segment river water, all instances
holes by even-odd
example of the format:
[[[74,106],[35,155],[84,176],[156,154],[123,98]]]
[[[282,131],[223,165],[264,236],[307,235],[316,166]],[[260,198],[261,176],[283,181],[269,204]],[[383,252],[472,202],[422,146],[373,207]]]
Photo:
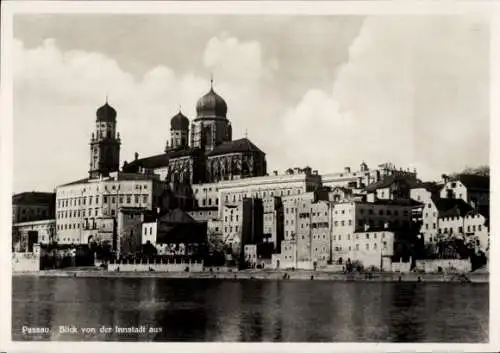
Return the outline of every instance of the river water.
[[[307,281],[273,281],[241,280],[143,278],[81,278],[13,276],[12,340],[109,341],[234,341],[283,342],[461,342],[473,343],[488,341],[489,308],[489,284],[431,283],[394,283]],[[134,328],[145,332],[131,332]],[[50,332],[40,332],[44,328]]]

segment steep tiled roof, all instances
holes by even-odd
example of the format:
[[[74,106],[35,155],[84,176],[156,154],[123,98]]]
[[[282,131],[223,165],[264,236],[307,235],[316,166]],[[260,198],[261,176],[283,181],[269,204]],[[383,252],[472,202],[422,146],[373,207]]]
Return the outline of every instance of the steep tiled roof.
[[[182,210],[178,208],[177,208],[160,217],[159,220],[160,223],[179,224],[183,223],[184,224],[190,224],[197,223],[195,219],[190,216],[189,214]]]
[[[489,190],[490,186],[490,178],[489,176],[485,176],[466,174],[460,174],[455,178],[453,179],[459,180],[467,189],[482,190]]]
[[[206,155],[212,156],[224,154],[228,153],[249,152],[256,152],[264,154],[256,145],[246,138],[235,140],[223,143],[217,146],[211,151]]]
[[[474,209],[471,206],[461,199],[441,198],[433,198],[433,201],[437,208],[439,213],[439,217],[446,217],[463,216]]]

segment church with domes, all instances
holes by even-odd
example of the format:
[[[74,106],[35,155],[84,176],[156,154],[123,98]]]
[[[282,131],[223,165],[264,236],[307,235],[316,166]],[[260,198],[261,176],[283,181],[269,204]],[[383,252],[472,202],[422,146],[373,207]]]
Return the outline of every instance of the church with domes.
[[[232,140],[232,128],[231,123],[227,116],[228,107],[224,99],[216,93],[211,82],[210,91],[200,98],[196,105],[196,117],[191,120],[180,111],[170,120],[170,135],[163,153],[153,156],[139,159],[137,153],[135,160],[129,163],[125,162],[122,171],[130,173],[146,173],[150,172],[159,175],[172,186],[172,190],[179,190],[192,184],[209,183],[215,183],[220,181],[262,176],[266,175],[266,154],[247,138]]]

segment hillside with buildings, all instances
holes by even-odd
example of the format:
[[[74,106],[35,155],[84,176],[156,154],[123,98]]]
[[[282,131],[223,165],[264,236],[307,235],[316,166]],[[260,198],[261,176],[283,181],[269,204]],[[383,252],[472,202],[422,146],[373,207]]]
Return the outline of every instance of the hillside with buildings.
[[[489,249],[489,172],[470,170],[443,178],[438,183],[419,180],[416,170],[402,169],[388,162],[371,168],[364,161],[356,168],[346,167],[342,172],[322,174],[308,167],[268,173],[265,153],[247,138],[233,140],[226,102],[212,88],[196,104],[197,115],[192,121],[180,112],[171,119],[170,138],[163,153],[141,159],[136,152],[134,160],[120,164],[120,137],[117,131],[117,111],[107,103],[97,110],[95,130],[90,141],[90,169],[87,177],[58,186],[54,193],[24,193],[13,196],[13,250],[16,254],[32,252],[53,260],[41,261],[41,268],[69,265],[94,265],[97,260],[107,263],[128,263],[145,259],[186,263],[201,262],[208,266],[235,266],[241,268],[305,269],[316,270],[325,269],[345,271],[353,268],[392,271],[395,264],[408,263],[410,269],[417,268],[417,260],[451,260],[469,261],[474,269],[485,264]],[[57,256],[74,258],[68,262],[54,261]]]

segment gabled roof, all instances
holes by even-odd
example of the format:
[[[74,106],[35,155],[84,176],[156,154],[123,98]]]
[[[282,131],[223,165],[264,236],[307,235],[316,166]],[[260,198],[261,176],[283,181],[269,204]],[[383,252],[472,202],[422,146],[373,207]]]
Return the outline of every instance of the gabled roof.
[[[485,176],[468,174],[461,174],[457,176],[452,180],[450,181],[456,180],[460,181],[467,189],[481,190],[485,190],[485,191],[490,189],[490,178],[489,176]]]
[[[190,224],[197,223],[197,221],[187,213],[181,209],[177,208],[167,213],[159,218],[158,220],[160,224],[164,223],[171,224]]]
[[[461,199],[441,198],[433,198],[433,201],[437,208],[439,213],[439,217],[448,217],[463,216],[467,213],[474,210],[471,206]]]
[[[261,150],[247,138],[243,138],[241,139],[225,142],[217,146],[211,151],[206,155],[212,156],[224,154],[229,153],[234,153],[255,152],[263,154],[265,153]]]

